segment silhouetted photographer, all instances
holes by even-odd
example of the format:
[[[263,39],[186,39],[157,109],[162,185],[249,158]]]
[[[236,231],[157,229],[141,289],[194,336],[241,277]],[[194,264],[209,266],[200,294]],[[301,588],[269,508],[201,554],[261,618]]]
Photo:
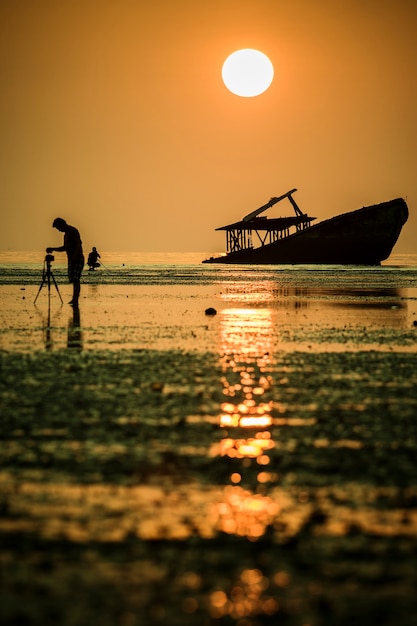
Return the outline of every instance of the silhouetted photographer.
[[[68,263],[68,281],[73,284],[73,297],[69,304],[78,308],[78,301],[80,293],[80,280],[85,261],[83,253],[81,237],[79,231],[74,227],[70,225],[62,218],[56,218],[51,226],[64,233],[64,242],[62,246],[58,247],[48,247],[46,251],[48,255],[53,252],[66,252]]]

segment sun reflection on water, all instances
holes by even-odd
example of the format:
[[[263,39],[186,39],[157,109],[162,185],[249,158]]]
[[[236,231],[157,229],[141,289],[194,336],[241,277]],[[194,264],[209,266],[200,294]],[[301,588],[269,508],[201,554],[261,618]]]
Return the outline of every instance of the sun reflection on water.
[[[231,485],[224,488],[223,499],[216,507],[217,528],[225,533],[246,537],[253,542],[263,535],[279,513],[279,505],[269,496],[244,487],[246,465],[254,463],[260,468],[256,478],[260,486],[277,478],[277,474],[263,470],[270,462],[269,452],[275,447],[271,434],[273,402],[265,396],[274,384],[270,373],[272,361],[272,309],[247,306],[243,308],[226,308],[221,313],[220,326],[223,374],[221,380],[225,401],[220,405],[219,425],[224,431],[225,437],[211,448],[211,455],[230,458],[241,463],[230,476]],[[226,614],[244,616],[257,611],[253,605],[246,613],[247,599],[237,602],[216,595],[213,612],[219,617]],[[245,304],[251,304],[251,294],[246,294]],[[246,429],[248,436],[242,434]]]
[[[272,346],[272,310],[269,308],[226,308],[221,311],[221,345],[223,353],[228,354],[235,354],[250,355],[258,357],[267,354]]]
[[[228,615],[233,619],[240,619],[255,615],[273,615],[278,611],[279,607],[277,600],[267,593],[270,586],[270,581],[259,569],[255,568],[251,569],[247,568],[242,571],[239,578],[234,583],[228,595],[222,590],[216,590],[211,593],[210,598],[210,610],[213,617],[218,619]]]
[[[216,447],[217,454],[221,456],[227,456],[230,458],[243,458],[247,457],[254,458],[259,460],[266,456],[265,452],[274,447],[274,443],[269,432],[257,432],[255,437],[244,439],[235,439],[231,437],[224,438]]]
[[[272,525],[280,509],[278,503],[268,496],[263,496],[259,494],[255,494],[250,490],[245,489],[236,485],[225,487],[224,494],[224,500],[217,505],[218,525],[220,530],[225,533],[245,537],[252,540],[256,540],[264,534],[268,526]]]

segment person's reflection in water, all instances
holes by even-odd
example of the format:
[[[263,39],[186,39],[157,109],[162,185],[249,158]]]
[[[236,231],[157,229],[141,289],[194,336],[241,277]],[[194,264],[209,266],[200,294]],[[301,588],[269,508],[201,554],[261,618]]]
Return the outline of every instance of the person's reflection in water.
[[[79,308],[74,306],[72,319],[69,319],[68,327],[67,344],[67,348],[80,351],[83,349],[82,336],[82,332],[80,322],[80,312]]]

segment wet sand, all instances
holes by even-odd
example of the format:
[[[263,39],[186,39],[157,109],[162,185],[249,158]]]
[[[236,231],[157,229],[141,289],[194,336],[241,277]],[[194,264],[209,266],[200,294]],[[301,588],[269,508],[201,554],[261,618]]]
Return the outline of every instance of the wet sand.
[[[320,282],[300,285],[226,281],[201,285],[127,285],[94,284],[92,280],[84,285],[78,314],[51,292],[50,307],[45,290],[33,306],[37,285],[0,285],[0,348],[1,378],[0,557],[3,576],[0,609],[2,623],[131,626],[147,624],[331,625],[414,624],[416,612],[417,485],[416,472],[417,436],[417,287],[327,286]],[[69,299],[69,286],[59,286],[65,302]],[[214,317],[204,314],[208,306],[217,309]]]

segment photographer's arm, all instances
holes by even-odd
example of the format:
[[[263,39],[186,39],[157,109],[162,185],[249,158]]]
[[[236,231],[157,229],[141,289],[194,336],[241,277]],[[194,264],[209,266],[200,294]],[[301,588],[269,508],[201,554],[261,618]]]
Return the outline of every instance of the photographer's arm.
[[[60,246],[62,247],[58,247],[52,248],[54,247],[48,247],[46,250],[47,253],[51,253],[55,251],[56,252],[64,252],[65,250],[65,246]]]

